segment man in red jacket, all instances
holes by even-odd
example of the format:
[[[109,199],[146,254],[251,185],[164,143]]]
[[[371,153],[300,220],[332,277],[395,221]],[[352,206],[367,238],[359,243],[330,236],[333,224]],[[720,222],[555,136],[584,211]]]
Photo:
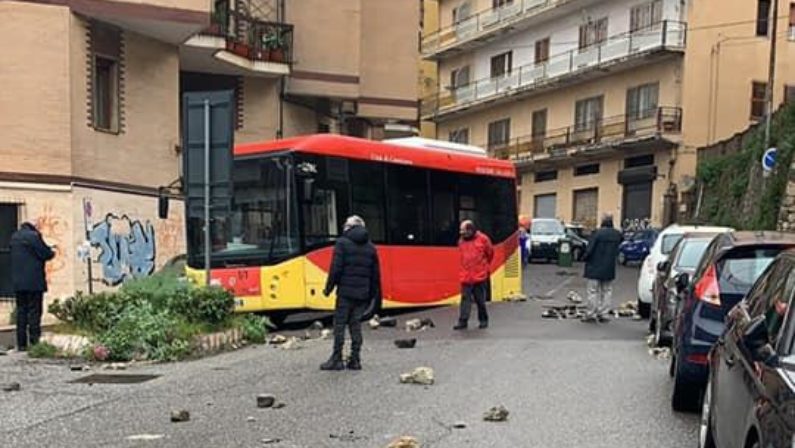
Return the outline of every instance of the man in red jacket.
[[[487,287],[491,271],[490,267],[494,254],[492,243],[488,236],[477,230],[472,221],[466,220],[460,224],[460,238],[458,244],[461,256],[460,280],[461,284],[461,291],[460,314],[458,323],[454,326],[454,330],[462,330],[467,328],[472,303],[474,300],[478,310],[479,328],[484,329],[488,327],[488,316],[486,307]]]

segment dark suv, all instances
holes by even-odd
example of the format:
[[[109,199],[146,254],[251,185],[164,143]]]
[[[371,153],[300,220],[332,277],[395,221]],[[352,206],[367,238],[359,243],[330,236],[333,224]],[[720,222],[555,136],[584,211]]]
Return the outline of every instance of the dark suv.
[[[708,246],[692,278],[687,274],[681,274],[677,281],[677,287],[680,291],[674,326],[673,349],[670,372],[674,378],[672,406],[677,411],[694,411],[698,409],[701,395],[707,380],[708,371],[707,354],[723,332],[725,316],[746,294],[760,275],[780,252],[795,246],[795,235],[772,232],[728,232],[718,235]]]

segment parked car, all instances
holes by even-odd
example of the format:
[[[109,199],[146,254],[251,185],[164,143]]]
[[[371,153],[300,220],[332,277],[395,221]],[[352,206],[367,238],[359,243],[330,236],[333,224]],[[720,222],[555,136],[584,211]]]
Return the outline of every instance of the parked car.
[[[626,265],[630,262],[639,262],[644,260],[649,253],[657,238],[659,231],[652,229],[647,229],[632,233],[620,244],[618,260],[621,265]]]
[[[676,288],[676,281],[678,276],[684,273],[692,276],[708,245],[717,234],[687,234],[676,244],[668,259],[659,263],[657,267],[658,273],[654,282],[652,306],[649,328],[654,337],[653,342],[655,346],[670,345],[672,332],[670,326],[673,319],[678,298],[678,292]]]
[[[781,253],[755,284],[746,297],[728,313],[723,334],[713,348],[709,357],[709,374],[703,400],[699,446],[703,448],[737,448],[754,447],[791,448],[795,439],[795,338],[795,311],[792,306],[795,289],[795,250]]]
[[[723,227],[681,226],[674,224],[664,229],[658,236],[654,244],[642,264],[641,270],[638,279],[637,287],[638,301],[638,312],[642,318],[649,318],[650,316],[654,282],[657,274],[657,265],[662,261],[667,259],[671,251],[676,244],[687,233],[708,233],[712,234],[730,231],[731,229]]]
[[[531,262],[534,259],[541,259],[549,262],[558,258],[558,251],[559,241],[566,236],[565,226],[559,220],[547,218],[537,218],[532,220],[530,231],[530,249],[529,258]]]
[[[574,260],[581,261],[586,252],[588,244],[588,239],[585,235],[585,231],[584,227],[572,224],[565,224],[565,233],[571,242],[572,246],[572,256]]]
[[[687,274],[682,274],[678,277],[677,288],[683,292],[675,318],[670,371],[674,378],[672,406],[677,411],[696,410],[707,380],[709,370],[707,356],[712,346],[723,332],[725,316],[748,292],[767,267],[780,252],[795,247],[795,235],[775,232],[728,232],[719,235],[710,243],[692,278]]]

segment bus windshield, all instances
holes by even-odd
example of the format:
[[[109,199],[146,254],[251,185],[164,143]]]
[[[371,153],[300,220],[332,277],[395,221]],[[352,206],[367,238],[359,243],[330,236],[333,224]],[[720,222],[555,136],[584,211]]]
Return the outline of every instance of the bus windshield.
[[[293,188],[292,157],[288,155],[275,155],[268,157],[247,158],[235,160],[233,167],[233,179],[234,185],[231,209],[222,213],[215,213],[212,229],[212,260],[227,264],[272,264],[299,253],[300,249],[298,235],[297,215]],[[202,237],[192,239],[200,244],[191,244],[190,250],[195,254],[203,254]]]

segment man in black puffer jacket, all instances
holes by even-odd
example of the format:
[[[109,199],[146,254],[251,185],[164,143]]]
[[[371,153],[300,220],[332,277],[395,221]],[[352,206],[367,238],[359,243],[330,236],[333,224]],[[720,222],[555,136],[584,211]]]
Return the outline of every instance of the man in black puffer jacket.
[[[10,242],[12,283],[16,294],[17,329],[17,350],[26,351],[29,345],[38,344],[41,334],[41,320],[43,305],[43,295],[47,290],[47,282],[45,272],[45,263],[55,257],[54,251],[43,240],[42,236],[33,224],[25,222],[21,225],[19,230],[12,235]]]
[[[601,227],[591,237],[584,256],[585,264],[584,276],[587,280],[587,301],[588,307],[582,322],[608,322],[607,314],[611,306],[612,292],[612,283],[616,276],[616,268],[619,246],[622,240],[622,234],[613,227],[613,219],[611,215],[605,215],[602,220]]]
[[[342,360],[342,354],[346,325],[351,336],[351,356],[347,365],[348,370],[361,370],[360,353],[362,342],[361,321],[364,313],[371,303],[377,303],[381,295],[379,262],[375,246],[371,243],[363,220],[359,216],[353,215],[346,220],[342,236],[336,241],[330,270],[324,293],[328,297],[336,286],[337,293],[334,322],[334,338],[333,351],[329,360],[321,365],[321,370],[342,370],[346,367]]]

